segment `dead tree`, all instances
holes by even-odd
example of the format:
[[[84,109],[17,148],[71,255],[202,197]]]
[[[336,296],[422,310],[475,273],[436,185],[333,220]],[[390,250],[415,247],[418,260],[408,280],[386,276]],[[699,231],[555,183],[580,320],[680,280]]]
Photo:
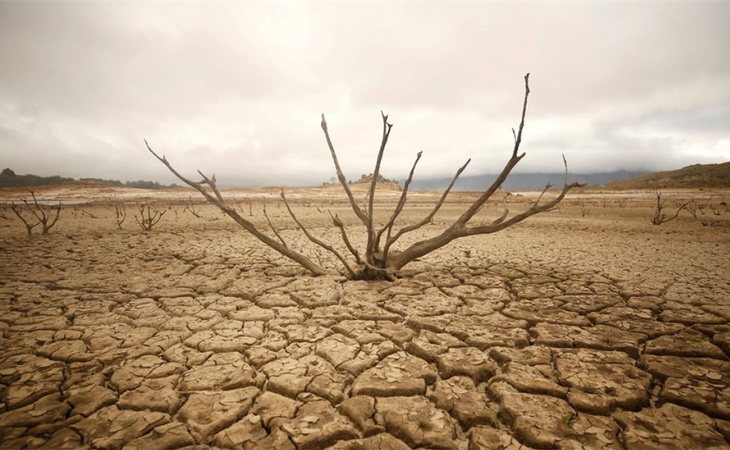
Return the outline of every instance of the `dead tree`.
[[[140,227],[143,231],[148,232],[152,231],[153,227],[157,225],[167,210],[160,210],[154,209],[148,204],[143,204],[138,207],[139,217],[135,214],[134,216],[136,221]]]
[[[655,191],[656,201],[655,208],[653,218],[652,216],[651,223],[654,225],[660,225],[676,219],[681,211],[687,208],[690,203],[689,201],[678,205],[674,215],[668,217],[664,211],[666,207],[665,203],[661,197],[661,191],[657,190]]]
[[[115,214],[115,222],[119,230],[121,230],[123,224],[127,217],[126,213],[126,209],[124,204],[120,202],[114,204]]]
[[[289,214],[308,239],[332,255],[343,264],[345,275],[353,279],[393,279],[402,268],[411,262],[440,248],[459,238],[496,232],[516,224],[534,215],[553,209],[571,189],[582,185],[578,183],[567,183],[567,163],[564,156],[565,179],[562,189],[554,199],[540,203],[551,184],[547,184],[540,195],[526,210],[509,217],[509,210],[505,208],[501,216],[491,222],[471,225],[472,220],[500,188],[516,165],[525,157],[525,153],[520,153],[529,93],[529,73],[524,78],[525,91],[520,122],[517,131],[513,130],[514,143],[510,157],[497,177],[461,216],[444,230],[434,236],[420,240],[399,251],[394,246],[405,234],[413,232],[430,223],[442,206],[447,196],[471,160],[466,161],[458,170],[430,213],[419,222],[395,230],[395,224],[406,203],[409,188],[422,153],[418,153],[403,188],[399,201],[387,221],[381,227],[375,220],[374,204],[375,190],[383,157],[393,126],[382,112],[382,137],[364,206],[358,204],[341,169],[324,115],[322,115],[321,127],[335,167],[337,178],[358,221],[362,223],[367,234],[367,243],[363,252],[358,252],[351,243],[343,223],[336,215],[331,216],[333,225],[338,228],[347,249],[354,259],[354,265],[348,262],[344,255],[331,245],[312,235],[298,219],[287,201],[283,190],[281,195]],[[178,179],[197,190],[210,203],[214,205],[259,240],[284,256],[296,262],[315,275],[331,273],[325,267],[287,245],[276,230],[270,225],[275,236],[271,236],[243,217],[222,196],[216,184],[215,175],[208,177],[198,169],[202,181],[194,181],[179,173],[163,155],[159,156],[145,139],[147,150],[167,167]]]
[[[11,209],[15,214],[25,225],[28,236],[32,235],[32,231],[37,225],[42,225],[42,234],[46,235],[59,219],[60,213],[62,206],[60,202],[56,205],[43,205],[39,203],[33,191],[30,191],[32,203],[25,198],[21,199],[22,205],[17,205],[11,202]],[[26,217],[22,211],[29,213],[31,217]]]

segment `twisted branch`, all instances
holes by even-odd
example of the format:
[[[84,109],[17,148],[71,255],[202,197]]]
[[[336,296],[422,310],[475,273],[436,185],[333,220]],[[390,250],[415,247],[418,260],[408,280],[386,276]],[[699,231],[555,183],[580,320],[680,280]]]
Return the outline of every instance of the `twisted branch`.
[[[298,219],[291,208],[287,200],[283,188],[280,195],[291,217],[309,240],[335,255],[341,262],[346,269],[349,275],[353,277],[356,275],[342,255],[330,245],[313,236],[307,229]]]
[[[315,275],[324,275],[328,272],[304,255],[293,250],[262,232],[251,222],[242,217],[235,209],[226,203],[217,188],[215,178],[209,179],[199,172],[203,177],[203,181],[199,182],[194,182],[181,174],[169,163],[164,155],[160,157],[157,153],[154,152],[146,140],[145,141],[148,151],[167,167],[176,177],[186,184],[194,188],[204,196],[208,202],[219,208],[222,212],[230,217],[243,228],[265,244],[284,256],[296,262]],[[205,189],[205,184],[215,193],[212,195]]]

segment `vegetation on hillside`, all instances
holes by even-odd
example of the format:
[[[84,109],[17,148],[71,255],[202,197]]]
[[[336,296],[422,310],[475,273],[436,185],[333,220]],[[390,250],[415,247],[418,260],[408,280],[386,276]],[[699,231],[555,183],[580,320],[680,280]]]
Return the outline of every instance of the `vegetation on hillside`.
[[[661,189],[684,188],[730,188],[730,161],[725,163],[704,165],[700,164],[690,165],[674,171],[668,171],[656,172],[629,179],[608,184],[605,187],[613,189]]]
[[[77,180],[73,178],[54,175],[45,177],[31,174],[17,175],[11,168],[4,168],[0,174],[0,187],[30,187],[54,185],[69,183],[102,184],[113,186],[125,187],[143,189],[162,189],[176,186],[175,184],[169,185],[163,185],[155,181],[139,180],[123,182],[118,180],[109,180],[98,178],[81,178]]]

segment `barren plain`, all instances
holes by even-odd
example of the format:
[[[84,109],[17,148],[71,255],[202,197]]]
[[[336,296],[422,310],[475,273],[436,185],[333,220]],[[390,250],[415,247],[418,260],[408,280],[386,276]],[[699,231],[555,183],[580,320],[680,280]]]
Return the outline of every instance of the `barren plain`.
[[[730,432],[730,223],[729,192],[683,191],[664,193],[667,200],[712,198],[714,211],[705,210],[698,221],[684,212],[677,220],[658,226],[651,225],[652,192],[572,192],[558,208],[495,234],[462,239],[411,264],[395,282],[348,281],[341,276],[314,277],[254,239],[215,209],[199,202],[190,190],[154,192],[89,189],[85,191],[40,191],[43,200],[63,199],[67,203],[50,235],[25,236],[25,228],[5,209],[0,224],[0,448],[82,448],[409,449],[452,449],[605,448],[656,449],[729,448]],[[339,234],[327,214],[328,209],[345,218],[351,236],[361,243],[365,239],[337,189],[290,190],[288,196],[311,232],[339,246]],[[275,190],[229,192],[243,212],[264,229],[261,207],[266,200],[270,217],[290,245],[316,253],[277,200]],[[454,192],[432,224],[415,232],[409,239],[423,238],[442,228],[466,207],[470,194]],[[424,217],[438,198],[437,193],[413,193],[399,223],[406,224]],[[143,232],[132,218],[141,200],[167,212],[152,232]],[[112,203],[125,202],[128,218],[118,231]],[[385,218],[398,193],[384,194],[376,205]],[[525,208],[532,194],[511,197],[509,209]],[[22,192],[2,191],[2,201],[20,198]],[[480,214],[499,216],[499,204]]]

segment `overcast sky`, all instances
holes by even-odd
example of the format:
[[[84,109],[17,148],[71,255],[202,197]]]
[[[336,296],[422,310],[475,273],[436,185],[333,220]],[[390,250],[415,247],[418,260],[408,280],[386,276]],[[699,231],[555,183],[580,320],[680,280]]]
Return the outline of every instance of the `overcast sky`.
[[[512,142],[511,128],[518,125],[525,73],[531,72],[531,93],[523,144],[527,154],[517,171],[561,171],[564,152],[573,172],[672,169],[690,164],[730,161],[730,3],[650,3],[642,4],[475,4],[326,4],[310,3],[244,4],[0,3],[0,166],[13,168],[17,173],[174,181],[165,168],[144,150],[144,137],[184,173],[215,172],[220,183],[244,185],[320,183],[335,175],[319,122],[324,112],[341,162],[349,178],[371,172],[381,135],[380,109],[389,114],[394,126],[382,171],[386,177],[405,177],[417,151],[425,151],[417,173],[422,177],[450,176],[469,156],[473,159],[468,174],[496,173],[508,158]]]

